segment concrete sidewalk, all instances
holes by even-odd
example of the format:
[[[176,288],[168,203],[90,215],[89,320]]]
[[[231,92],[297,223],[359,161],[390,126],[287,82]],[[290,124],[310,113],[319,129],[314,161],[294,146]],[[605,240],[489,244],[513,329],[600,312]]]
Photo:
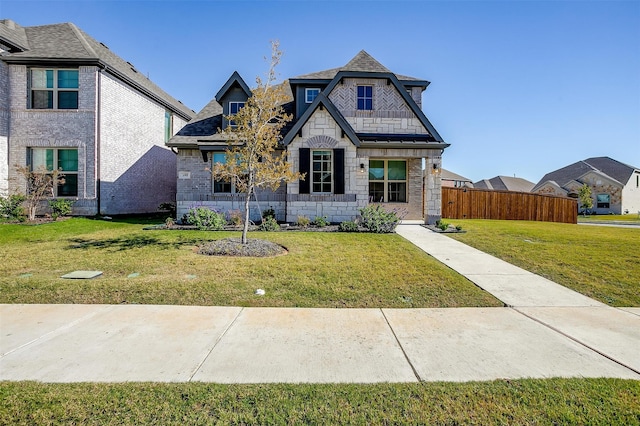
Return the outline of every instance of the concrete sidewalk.
[[[0,305],[0,380],[34,380],[50,382],[122,382],[127,381],[249,383],[287,382],[291,383],[461,381],[532,377],[614,377],[640,380],[640,308],[611,308],[417,225],[399,225],[398,233],[498,297],[509,306],[502,308],[413,309],[321,309],[124,305]]]

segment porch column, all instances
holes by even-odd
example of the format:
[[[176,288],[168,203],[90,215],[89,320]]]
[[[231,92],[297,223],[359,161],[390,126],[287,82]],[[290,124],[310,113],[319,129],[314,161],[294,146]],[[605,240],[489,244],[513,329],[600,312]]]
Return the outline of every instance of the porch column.
[[[441,179],[442,159],[440,153],[432,155],[425,159],[424,182],[424,209],[424,220],[425,224],[433,225],[434,224],[441,219]]]

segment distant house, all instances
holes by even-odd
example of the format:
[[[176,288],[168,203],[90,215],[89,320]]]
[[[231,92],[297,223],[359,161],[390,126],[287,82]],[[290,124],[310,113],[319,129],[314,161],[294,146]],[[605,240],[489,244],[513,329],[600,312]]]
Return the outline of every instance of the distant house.
[[[292,96],[284,108],[294,115],[293,121],[283,130],[281,148],[286,151],[292,170],[305,173],[305,179],[282,185],[276,192],[262,191],[257,194],[250,213],[252,220],[260,219],[260,210],[273,208],[279,221],[295,222],[300,215],[308,217],[325,216],[332,222],[352,220],[359,214],[359,209],[370,203],[380,204],[389,209],[401,209],[406,212],[406,218],[434,222],[441,217],[441,188],[440,173],[443,150],[448,147],[421,109],[422,93],[430,83],[421,79],[395,74],[362,50],[344,66],[291,78],[284,83]],[[179,217],[193,205],[204,205],[225,212],[241,209],[241,200],[231,183],[214,181],[209,171],[215,162],[225,161],[226,139],[217,131],[231,125],[224,117],[240,109],[251,95],[251,90],[236,71],[222,86],[215,96],[167,145],[178,150],[177,208]],[[427,170],[422,170],[423,160]]]
[[[499,190],[519,192],[530,192],[534,185],[534,183],[522,178],[505,176],[497,176],[490,179],[484,179],[474,183],[473,187],[477,189]]]
[[[607,157],[596,157],[583,160],[546,174],[533,188],[531,192],[577,198],[579,189],[585,184],[591,186],[593,202],[593,211],[598,214],[620,214],[640,211],[640,169]]]
[[[467,178],[452,172],[443,168],[441,174],[441,183],[442,187],[453,187],[458,188],[460,187],[473,188],[474,186],[471,180]]]
[[[97,41],[71,23],[24,27],[10,20],[0,20],[0,194],[24,189],[26,185],[13,166],[28,166],[35,170],[44,166],[47,170],[62,169],[65,182],[54,189],[54,196],[75,200],[73,213],[83,215],[157,212],[158,203],[175,201],[176,155],[163,145],[192,118],[193,112],[161,89],[129,63],[119,57],[104,44]]]

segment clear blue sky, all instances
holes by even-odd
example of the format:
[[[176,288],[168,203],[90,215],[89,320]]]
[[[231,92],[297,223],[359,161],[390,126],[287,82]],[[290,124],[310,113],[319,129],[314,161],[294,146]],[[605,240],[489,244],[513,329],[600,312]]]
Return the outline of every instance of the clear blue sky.
[[[133,65],[173,96],[196,111],[205,106],[235,69],[249,82],[266,71],[264,57],[270,54],[269,40],[278,39],[285,54],[278,72],[285,78],[345,65],[362,48],[394,72],[428,80],[432,83],[423,95],[423,110],[445,140],[453,145],[444,152],[444,167],[475,181],[500,175],[517,176],[536,182],[547,172],[593,156],[607,156],[640,168],[640,1],[282,1],[54,1],[0,0],[0,18],[9,18],[24,26],[72,22]]]

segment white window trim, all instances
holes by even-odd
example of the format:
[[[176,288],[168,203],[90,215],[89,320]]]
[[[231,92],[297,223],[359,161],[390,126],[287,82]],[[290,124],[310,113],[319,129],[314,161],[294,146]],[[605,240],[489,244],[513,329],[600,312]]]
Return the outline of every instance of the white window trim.
[[[238,111],[247,104],[246,103],[245,101],[229,101],[228,104],[228,110],[229,116],[234,115],[236,115],[231,113],[231,105],[234,104],[242,104],[242,107],[238,107],[237,109]],[[232,120],[228,120],[228,125],[232,127],[237,127],[237,124]]]
[[[320,195],[333,194],[334,187],[333,178],[334,171],[333,166],[334,155],[333,150],[329,149],[313,149],[310,154],[311,156],[311,168],[310,172],[311,176],[310,186],[310,193]],[[314,178],[315,177],[314,166],[314,159],[313,157],[315,152],[330,152],[330,159],[327,161],[330,165],[330,191],[322,191],[320,192],[314,191],[314,183],[318,183],[323,186],[325,185],[325,182],[316,182]]]
[[[305,103],[310,104],[314,101],[309,101],[308,97],[308,93],[313,90],[314,91],[318,91],[317,95],[316,96],[317,97],[321,91],[321,89],[319,88],[305,88]],[[315,101],[315,96],[314,98]]]
[[[78,77],[78,88],[58,88],[58,71],[77,71],[80,78],[79,69],[75,68],[64,68],[42,67],[29,67],[29,93],[28,91],[29,98],[29,109],[44,110],[56,110],[60,109],[58,106],[58,91],[67,92],[78,92],[78,104],[77,108],[65,108],[62,110],[78,110],[80,101],[79,94],[80,79]],[[53,71],[53,88],[36,88],[33,84],[33,76],[32,71],[35,70],[47,71],[49,70]],[[49,91],[53,92],[53,104],[52,108],[37,108],[33,106],[33,91]]]

